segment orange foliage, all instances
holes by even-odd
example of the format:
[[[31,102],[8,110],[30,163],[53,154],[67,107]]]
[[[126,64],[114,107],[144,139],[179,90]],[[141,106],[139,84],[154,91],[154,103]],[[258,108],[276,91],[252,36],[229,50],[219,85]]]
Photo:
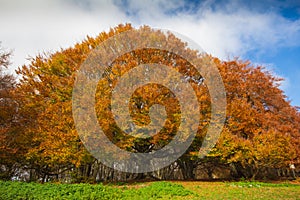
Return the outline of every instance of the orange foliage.
[[[209,156],[219,158],[226,162],[239,162],[245,165],[278,167],[283,166],[288,162],[300,162],[300,115],[296,108],[292,107],[278,86],[279,79],[273,76],[261,67],[252,67],[249,62],[235,61],[223,62],[215,58],[215,63],[218,67],[226,88],[227,102],[227,116],[225,126],[219,141],[214,150]],[[108,38],[121,32],[132,29],[130,24],[120,25],[108,33],[102,33],[95,38],[88,37],[85,41],[72,47],[47,56],[37,56],[28,66],[24,66],[16,72],[22,76],[16,92],[16,97],[20,107],[19,112],[24,144],[28,145],[27,159],[32,163],[37,163],[54,168],[61,166],[74,165],[78,166],[93,159],[81,143],[77,134],[72,116],[72,90],[77,71],[92,49]],[[165,123],[165,129],[153,137],[145,139],[139,139],[125,134],[118,128],[109,109],[111,90],[108,83],[115,85],[118,77],[139,64],[148,63],[159,63],[175,69],[186,77],[192,77],[189,81],[196,93],[199,103],[201,115],[198,134],[186,155],[194,158],[201,145],[202,140],[210,119],[210,96],[201,76],[189,62],[174,54],[153,49],[144,49],[127,53],[114,61],[107,76],[99,81],[96,96],[96,111],[99,123],[109,138],[121,148],[135,152],[145,152],[160,149],[172,139],[177,130],[180,113],[177,100],[167,89],[156,85],[146,86],[136,91],[129,102],[131,115],[138,124],[149,124],[149,108],[154,104],[165,105],[168,117]],[[168,40],[175,47],[194,55],[194,51],[185,49],[184,44],[171,35]],[[146,107],[140,108],[139,103],[144,103]]]

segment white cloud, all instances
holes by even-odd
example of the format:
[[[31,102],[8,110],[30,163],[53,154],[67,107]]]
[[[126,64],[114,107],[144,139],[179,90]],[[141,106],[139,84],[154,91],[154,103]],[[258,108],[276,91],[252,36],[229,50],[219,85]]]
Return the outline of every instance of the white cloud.
[[[237,56],[243,57],[249,50],[266,51],[276,49],[273,47],[299,45],[300,43],[300,20],[296,21],[290,21],[273,12],[257,12],[248,10],[244,7],[235,2],[212,8],[214,1],[206,1],[199,5],[196,10],[188,7],[187,2],[180,1],[176,2],[159,0],[151,1],[142,0],[124,1],[120,2],[89,0],[84,1],[76,0],[29,0],[25,1],[11,0],[0,0],[0,21],[1,27],[0,38],[4,47],[10,48],[14,49],[14,66],[19,66],[25,63],[25,58],[29,56],[35,56],[38,52],[57,50],[61,47],[67,47],[84,39],[86,35],[90,35],[94,36],[102,31],[121,23],[132,22],[134,26],[145,24],[155,27],[171,29],[187,36],[198,43],[204,50],[223,59],[230,57]]]
[[[71,1],[55,0],[44,1],[38,0],[16,1],[18,0],[0,0],[0,23],[1,25],[0,40],[3,46],[9,48],[13,49],[13,66],[16,67],[28,62],[26,60],[29,56],[33,57],[39,53],[57,50],[62,47],[65,48],[83,40],[88,35],[94,36],[104,30],[108,30],[111,27],[115,26],[124,21],[126,21],[126,17],[113,3],[106,1],[97,1],[98,3],[93,4],[93,11],[85,9],[79,5]]]
[[[152,26],[171,29],[186,35],[200,44],[206,51],[224,59],[230,56],[242,56],[250,50],[268,51],[274,49],[274,47],[300,45],[300,20],[296,21],[289,21],[278,14],[273,12],[268,12],[262,13],[248,10],[236,3],[229,4],[225,7],[219,7],[212,9],[209,1],[198,8],[198,12],[189,13],[188,11],[179,12],[170,16],[163,12],[176,9],[176,7],[171,8],[164,4],[155,4],[162,6],[158,8],[152,5],[146,7],[146,2],[138,10],[136,2],[144,2],[136,0],[130,3],[129,7],[131,10],[134,6],[135,14],[132,18],[133,20],[138,19],[137,22],[141,21]],[[178,4],[178,7],[183,6]]]

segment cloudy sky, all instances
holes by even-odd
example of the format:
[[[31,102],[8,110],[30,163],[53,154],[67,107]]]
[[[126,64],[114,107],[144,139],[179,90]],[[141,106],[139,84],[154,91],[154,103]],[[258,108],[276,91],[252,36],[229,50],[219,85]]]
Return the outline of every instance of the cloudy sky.
[[[199,44],[207,52],[224,60],[236,57],[249,60],[253,63],[264,65],[276,75],[285,78],[281,87],[294,105],[300,106],[300,1],[269,0],[261,1],[228,1],[216,0],[196,1],[188,0],[184,1],[160,0],[123,0],[117,1],[93,0],[0,0],[0,39],[2,47],[13,50],[12,65],[11,70],[29,62],[27,58],[34,57],[41,52],[50,52],[71,46],[75,43],[82,41],[87,35],[95,36],[99,33],[119,24],[128,22],[137,27],[146,24],[152,27],[168,29],[178,32],[190,38]]]

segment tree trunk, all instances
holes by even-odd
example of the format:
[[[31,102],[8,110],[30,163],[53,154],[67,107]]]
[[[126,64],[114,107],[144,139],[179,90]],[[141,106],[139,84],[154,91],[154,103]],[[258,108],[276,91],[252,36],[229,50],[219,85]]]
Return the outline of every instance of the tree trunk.
[[[195,179],[194,168],[194,162],[191,160],[180,160],[179,158],[178,163],[182,172],[183,178],[185,180],[193,180]]]

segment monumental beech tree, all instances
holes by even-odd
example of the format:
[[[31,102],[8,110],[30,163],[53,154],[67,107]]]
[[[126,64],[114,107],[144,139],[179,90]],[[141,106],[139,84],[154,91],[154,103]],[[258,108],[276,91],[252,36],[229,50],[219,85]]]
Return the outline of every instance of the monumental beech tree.
[[[209,55],[197,53],[173,35],[156,34],[160,41],[165,41],[170,47],[201,59],[208,56],[217,67],[223,79],[227,98],[227,108],[226,119],[223,130],[217,143],[211,153],[204,158],[198,159],[198,153],[210,122],[211,108],[210,95],[204,79],[190,62],[177,55],[163,50],[151,49],[138,49],[127,53],[119,57],[109,66],[106,74],[99,81],[95,97],[96,101],[95,108],[99,124],[109,139],[122,149],[133,152],[146,153],[160,149],[169,143],[176,134],[180,121],[181,114],[178,100],[174,94],[166,88],[157,84],[147,85],[136,90],[128,103],[130,114],[136,124],[142,125],[150,122],[149,113],[150,107],[155,104],[159,104],[165,107],[167,116],[163,129],[158,134],[148,138],[138,138],[127,135],[116,124],[110,109],[111,87],[115,86],[118,79],[126,72],[141,64],[153,63],[162,64],[171,68],[182,74],[195,91],[199,105],[200,114],[197,134],[190,148],[175,162],[169,166],[156,172],[144,174],[127,174],[116,171],[103,165],[86,150],[77,133],[72,114],[72,95],[74,82],[79,68],[94,49],[104,41],[117,34],[125,31],[135,29],[129,24],[116,26],[108,32],[102,32],[96,38],[88,37],[82,42],[76,44],[72,47],[49,54],[38,55],[29,65],[24,65],[17,70],[17,74],[21,77],[14,91],[14,101],[18,109],[12,118],[9,114],[3,113],[3,126],[1,120],[1,131],[7,133],[16,129],[15,138],[23,138],[18,140],[1,133],[1,151],[6,163],[18,163],[16,150],[10,144],[18,144],[22,150],[21,169],[30,170],[31,180],[39,180],[46,181],[54,178],[59,179],[67,178],[77,182],[81,181],[124,180],[151,177],[162,179],[178,178],[175,172],[179,172],[184,179],[195,179],[194,169],[201,163],[210,163],[233,166],[240,177],[254,178],[259,172],[271,168],[284,168],[291,162],[300,164],[300,115],[297,109],[290,104],[283,92],[279,87],[281,79],[274,76],[264,68],[260,66],[254,66],[249,62],[236,59],[231,61],[222,61]],[[17,120],[17,124],[13,129],[9,123],[15,116]],[[146,26],[137,29],[149,32],[156,32],[150,28]],[[3,61],[2,65],[7,65],[7,57],[3,56]],[[5,103],[5,109],[10,110]]]

